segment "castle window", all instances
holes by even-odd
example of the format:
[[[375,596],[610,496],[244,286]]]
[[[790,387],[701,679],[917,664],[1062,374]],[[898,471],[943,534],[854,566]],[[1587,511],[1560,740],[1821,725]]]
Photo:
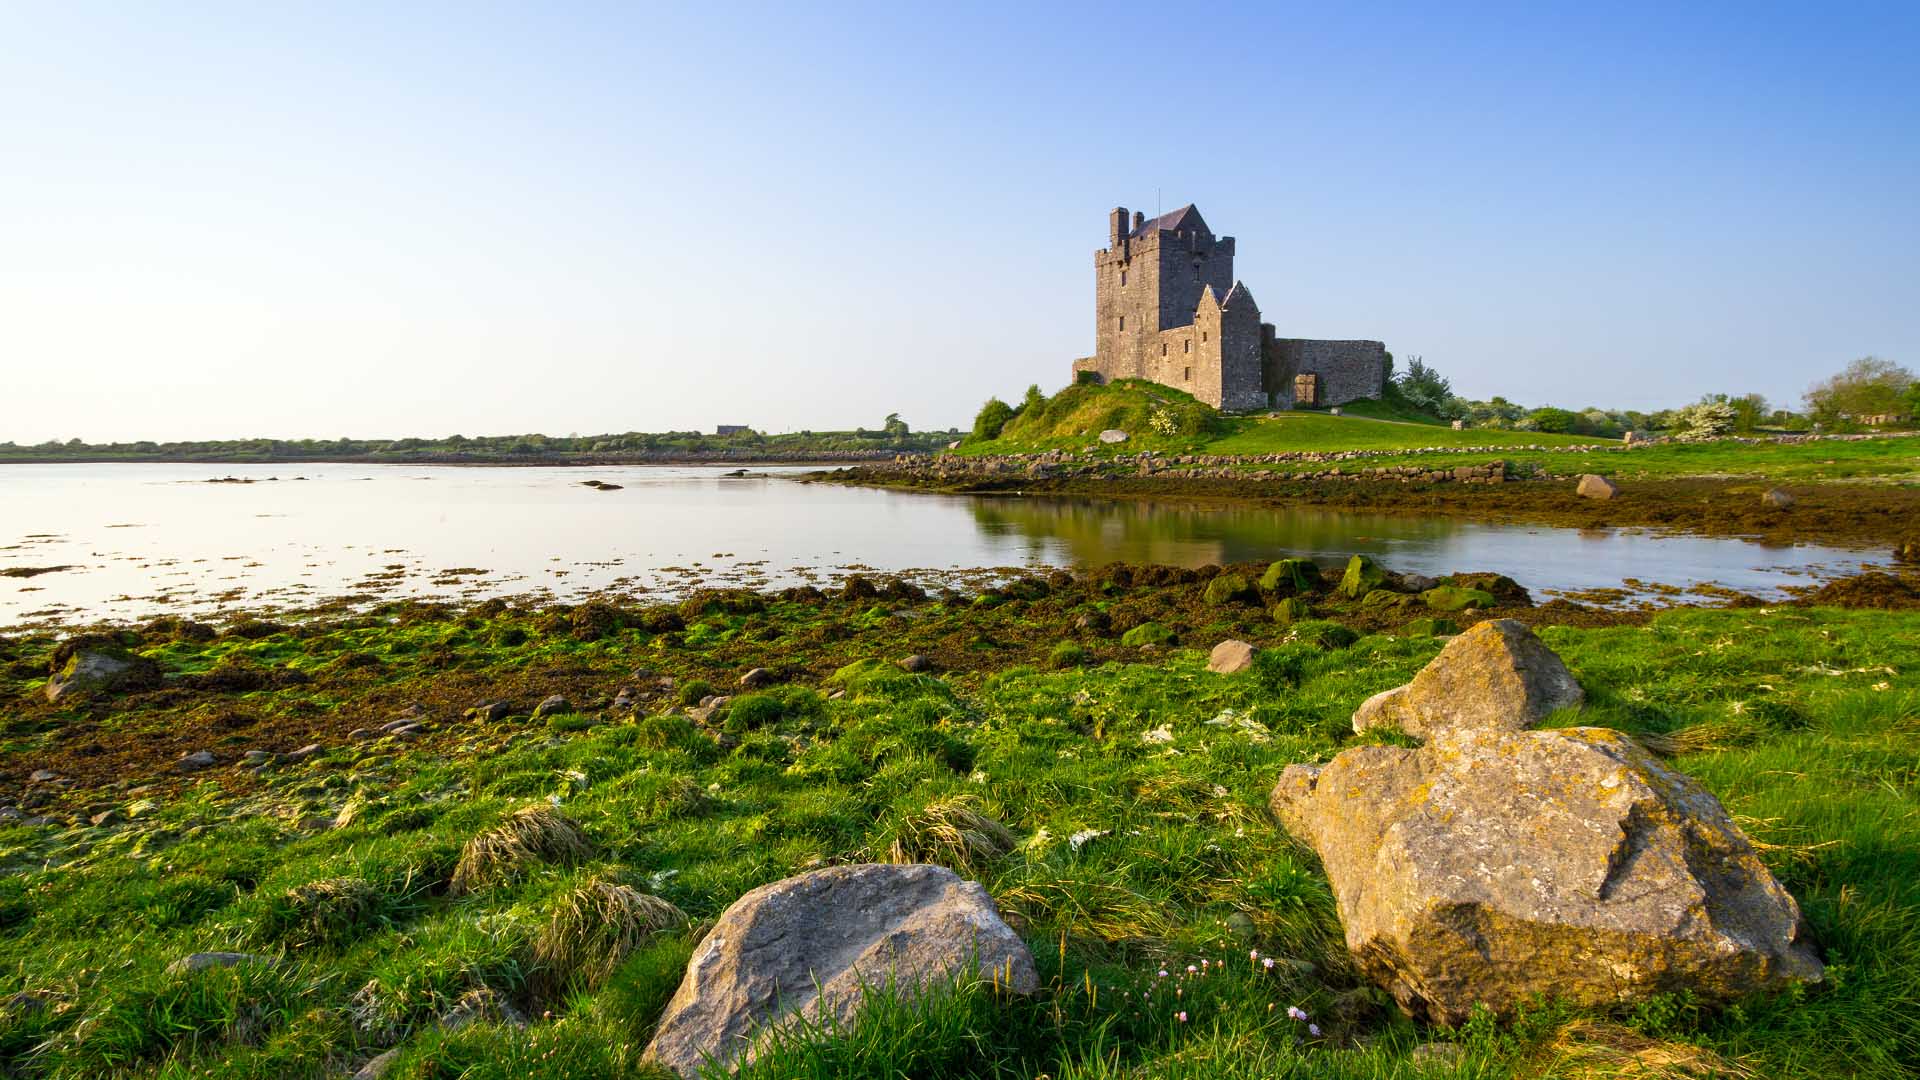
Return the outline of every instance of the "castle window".
[[[1125,316],[1123,315],[1118,317],[1118,329],[1124,331],[1125,327]]]
[[[1168,352],[1168,348],[1167,344],[1163,342],[1162,345],[1162,356],[1166,356]]]
[[[1208,334],[1205,330],[1202,333],[1201,339],[1203,343],[1208,341]]]
[[[1123,270],[1120,273],[1120,279],[1119,283],[1123,287],[1127,284],[1127,272]]]
[[[1191,366],[1184,368],[1184,381],[1190,381],[1191,379]]]
[[[1183,339],[1183,353],[1190,353],[1192,343],[1191,339]]]

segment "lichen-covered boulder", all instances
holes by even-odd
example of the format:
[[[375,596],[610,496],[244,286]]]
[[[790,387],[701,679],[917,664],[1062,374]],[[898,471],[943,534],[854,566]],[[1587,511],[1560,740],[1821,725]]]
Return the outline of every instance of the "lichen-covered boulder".
[[[1417,738],[1430,738],[1451,729],[1518,731],[1532,726],[1557,709],[1582,705],[1585,693],[1560,659],[1522,623],[1504,619],[1481,622],[1454,638],[1410,683],[1372,696],[1355,712],[1352,723],[1356,733],[1380,726],[1395,727]]]
[[[975,975],[1013,993],[1032,994],[1039,982],[1029,949],[1001,918],[984,888],[938,866],[869,864],[829,867],[754,889],[729,907],[698,947],[645,1055],[647,1059],[690,1078],[711,1062],[730,1067],[752,1060],[768,1035],[796,1023],[849,1023],[859,1014],[868,989],[890,987],[893,993],[913,994]]]
[[[1334,889],[1347,944],[1359,967],[1413,1015],[1452,1025],[1466,1019],[1476,1002],[1507,1013],[1537,994],[1585,1006],[1609,1006],[1659,992],[1688,992],[1707,1003],[1821,977],[1823,967],[1803,933],[1799,910],[1718,801],[1690,778],[1667,769],[1624,734],[1602,728],[1462,732],[1418,749],[1374,745],[1347,750],[1325,766],[1289,766],[1271,796],[1271,808],[1292,834],[1316,848]]]

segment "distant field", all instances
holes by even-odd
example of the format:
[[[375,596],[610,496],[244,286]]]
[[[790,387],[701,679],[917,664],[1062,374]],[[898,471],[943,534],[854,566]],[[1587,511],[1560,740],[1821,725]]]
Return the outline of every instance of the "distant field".
[[[1703,477],[1759,478],[1785,482],[1847,479],[1920,480],[1920,437],[1848,442],[1750,445],[1727,441],[1696,444],[1668,444],[1625,452],[1553,453],[1526,451],[1480,455],[1434,454],[1396,455],[1373,464],[1413,464],[1441,467],[1499,458],[1559,474],[1592,473],[1611,476],[1654,478]],[[1489,431],[1455,434],[1497,434]]]

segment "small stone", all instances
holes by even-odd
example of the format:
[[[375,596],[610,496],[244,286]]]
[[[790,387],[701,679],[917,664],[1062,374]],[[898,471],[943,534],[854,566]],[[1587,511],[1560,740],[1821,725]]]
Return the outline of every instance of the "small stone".
[[[1611,499],[1618,494],[1618,487],[1611,479],[1594,474],[1585,474],[1580,477],[1576,489],[1576,494],[1581,497],[1602,501]]]
[[[511,706],[506,701],[493,701],[478,705],[467,711],[466,716],[472,720],[486,722],[497,722],[506,718],[511,710]]]
[[[104,827],[120,824],[123,819],[121,812],[116,809],[108,809],[94,814],[88,819],[93,826]]]
[[[1253,664],[1255,649],[1250,643],[1236,639],[1229,639],[1218,644],[1212,649],[1209,657],[1208,670],[1213,673],[1227,675],[1237,674],[1248,670]]]
[[[417,722],[404,724],[391,729],[389,734],[405,738],[412,738],[417,737],[426,731],[426,725]]]
[[[743,674],[738,681],[738,685],[746,689],[758,689],[770,685],[776,681],[776,677],[772,671],[763,667],[756,667]]]
[[[375,736],[376,732],[371,729],[365,728],[357,728],[350,731],[347,736],[348,739],[354,741],[363,741],[371,738]]]
[[[213,766],[216,762],[216,758],[210,751],[200,750],[182,756],[176,763],[176,768],[184,772],[195,771]]]
[[[255,767],[267,764],[273,761],[276,755],[269,751],[256,749],[247,751],[243,756],[242,764]]]
[[[30,774],[29,781],[33,783],[47,783],[60,779],[59,774],[51,770],[45,769],[39,769]]]
[[[1796,500],[1792,494],[1780,488],[1773,488],[1765,492],[1761,497],[1763,505],[1777,509],[1787,509],[1792,507]]]
[[[1102,444],[1115,444],[1127,441],[1129,437],[1127,432],[1117,429],[1107,429],[1099,432],[1098,439]]]
[[[291,762],[300,761],[320,753],[322,748],[318,743],[305,745],[284,755],[284,760]]]
[[[1252,919],[1247,915],[1241,912],[1234,912],[1227,917],[1225,921],[1226,929],[1238,940],[1244,944],[1253,941],[1256,936],[1257,929]]]
[[[920,654],[913,654],[899,661],[898,665],[902,670],[912,673],[923,673],[930,670],[933,666],[932,660],[927,656]]]
[[[558,694],[553,694],[542,700],[536,707],[533,714],[534,718],[544,718],[553,714],[571,711],[572,705],[566,697]]]

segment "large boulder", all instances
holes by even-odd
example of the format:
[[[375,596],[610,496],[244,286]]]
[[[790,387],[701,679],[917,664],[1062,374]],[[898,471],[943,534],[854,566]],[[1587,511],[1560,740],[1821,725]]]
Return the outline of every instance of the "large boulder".
[[[1358,966],[1416,1016],[1455,1025],[1479,1002],[1506,1013],[1538,994],[1585,1006],[1611,1006],[1661,992],[1686,992],[1713,1003],[1822,976],[1822,965],[1804,936],[1799,910],[1718,801],[1690,778],[1669,770],[1631,738],[1607,728],[1527,729],[1552,709],[1581,702],[1583,694],[1559,658],[1516,621],[1481,622],[1449,644],[1410,684],[1372,699],[1355,714],[1355,730],[1391,721],[1426,742],[1418,748],[1367,746],[1346,750],[1324,766],[1291,765],[1271,794],[1270,808],[1294,836],[1316,848],[1332,883],[1347,942]]]
[[[1393,995],[1410,1014],[1450,1025],[1464,1021],[1477,1002],[1507,1013],[1537,994],[1585,1006],[1611,1006],[1661,992],[1688,992],[1702,1002],[1719,1002],[1821,976],[1823,967],[1804,935],[1797,906],[1717,800],[1688,777],[1669,770],[1625,735],[1603,728],[1515,731],[1457,732],[1420,749],[1368,745],[1343,752],[1325,766],[1290,766],[1272,794],[1271,808],[1292,834],[1316,848],[1334,889],[1347,944],[1360,970]]]
[[[1564,663],[1522,623],[1506,619],[1481,622],[1454,638],[1410,683],[1367,698],[1351,719],[1356,734],[1374,727],[1395,727],[1416,738],[1429,738],[1453,729],[1518,731],[1533,726],[1554,710],[1582,705],[1585,694]]]
[[[646,1053],[646,1058],[690,1078],[711,1062],[732,1066],[752,1060],[767,1037],[794,1024],[849,1023],[859,1014],[868,988],[890,985],[896,993],[912,994],[974,975],[1015,993],[1032,994],[1039,982],[1029,949],[1004,922],[984,888],[938,866],[869,864],[829,867],[761,887],[732,904],[698,947]]]
[[[1603,501],[1612,499],[1618,492],[1618,487],[1611,479],[1595,474],[1585,474],[1580,477],[1576,487],[1576,494],[1584,498]]]
[[[159,666],[152,660],[137,656],[119,645],[88,644],[58,649],[45,691],[48,700],[57,702],[72,696],[95,692],[108,693],[154,688],[162,681]]]

